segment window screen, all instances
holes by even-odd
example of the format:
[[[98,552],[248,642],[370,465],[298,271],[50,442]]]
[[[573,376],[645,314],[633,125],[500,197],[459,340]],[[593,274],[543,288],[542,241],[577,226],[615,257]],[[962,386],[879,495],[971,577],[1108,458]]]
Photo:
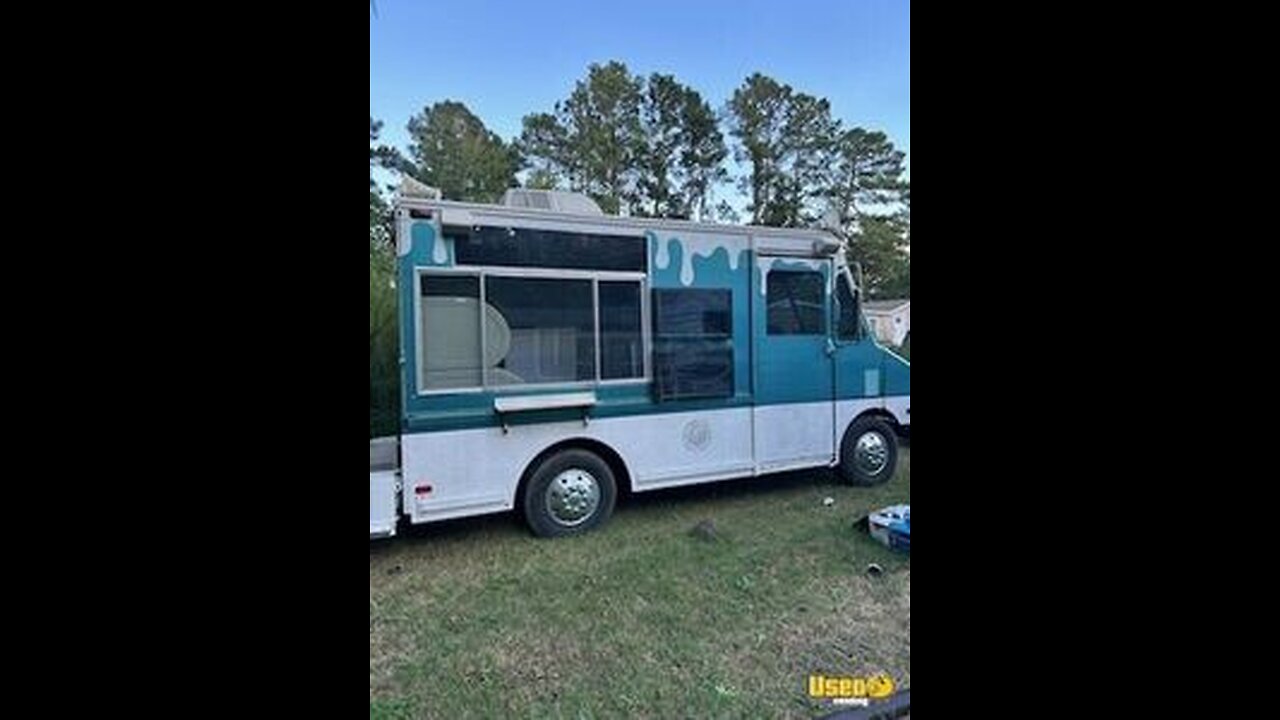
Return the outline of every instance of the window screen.
[[[732,295],[730,290],[696,289],[655,289],[654,294],[654,335],[655,387],[659,400],[717,397],[732,397],[734,389],[732,332]]]

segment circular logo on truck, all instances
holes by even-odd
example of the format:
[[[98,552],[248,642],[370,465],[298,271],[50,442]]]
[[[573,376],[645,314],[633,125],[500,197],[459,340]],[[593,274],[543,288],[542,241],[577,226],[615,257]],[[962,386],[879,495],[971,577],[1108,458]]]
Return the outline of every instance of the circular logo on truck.
[[[683,435],[683,441],[686,448],[692,451],[699,452],[705,450],[710,443],[711,439],[711,433],[709,424],[705,420],[695,419],[690,421],[684,426]]]

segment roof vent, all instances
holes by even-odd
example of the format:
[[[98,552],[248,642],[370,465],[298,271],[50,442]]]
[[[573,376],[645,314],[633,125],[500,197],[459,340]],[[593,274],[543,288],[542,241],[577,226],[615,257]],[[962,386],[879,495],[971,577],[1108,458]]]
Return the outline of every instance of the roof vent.
[[[440,189],[422,183],[407,175],[403,175],[399,189],[399,194],[403,197],[412,197],[436,200],[442,199],[442,194]]]
[[[603,215],[602,210],[591,198],[583,194],[554,190],[508,189],[504,195],[501,204],[508,207],[532,209],[584,215]]]

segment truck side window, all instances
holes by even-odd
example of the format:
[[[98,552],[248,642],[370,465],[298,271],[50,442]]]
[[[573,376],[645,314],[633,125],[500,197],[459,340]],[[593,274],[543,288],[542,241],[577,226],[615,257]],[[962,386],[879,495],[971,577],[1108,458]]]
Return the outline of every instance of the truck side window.
[[[850,286],[848,278],[841,274],[837,282],[838,287],[837,292],[838,315],[837,336],[840,340],[854,341],[858,340],[858,334],[859,325],[858,321],[859,311],[857,300]]]
[[[824,296],[826,284],[822,273],[813,271],[770,270],[767,279],[767,334],[772,335],[826,335],[826,320]]]
[[[482,364],[479,319],[479,280],[477,276],[424,274],[421,279],[420,338],[429,338],[424,347],[419,370],[421,388],[432,390],[479,387],[481,383]]]
[[[556,268],[643,272],[647,269],[647,244],[643,236],[621,236],[493,226],[480,226],[469,228],[445,227],[445,235],[453,240],[458,265]]]
[[[598,297],[601,363],[601,380],[612,380],[642,378],[644,374],[641,295],[641,284],[637,281],[602,281],[598,282]]]
[[[419,355],[419,387],[424,390],[473,390],[485,387],[527,384],[578,383],[645,379],[642,284],[640,280],[597,280],[586,278],[528,277],[490,274],[482,270],[467,273],[422,273],[418,336]]]
[[[486,304],[496,311],[497,321],[486,325],[487,385],[499,385],[586,382],[596,378],[595,323],[592,282],[584,279],[538,278],[485,276]]]

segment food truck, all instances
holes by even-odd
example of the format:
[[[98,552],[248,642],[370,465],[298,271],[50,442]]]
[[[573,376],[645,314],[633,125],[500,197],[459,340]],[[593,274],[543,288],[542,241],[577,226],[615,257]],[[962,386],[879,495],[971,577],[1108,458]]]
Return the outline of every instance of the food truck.
[[[392,536],[400,521],[416,524],[516,509],[538,536],[584,533],[609,519],[620,491],[638,492],[809,468],[833,467],[846,482],[865,485],[884,482],[896,471],[898,440],[910,427],[910,363],[876,341],[860,311],[861,294],[838,237],[823,230],[726,225],[604,215],[588,197],[560,191],[509,190],[499,205],[444,201],[436,191],[403,188],[394,202],[402,398],[399,436],[371,440],[370,536]]]

